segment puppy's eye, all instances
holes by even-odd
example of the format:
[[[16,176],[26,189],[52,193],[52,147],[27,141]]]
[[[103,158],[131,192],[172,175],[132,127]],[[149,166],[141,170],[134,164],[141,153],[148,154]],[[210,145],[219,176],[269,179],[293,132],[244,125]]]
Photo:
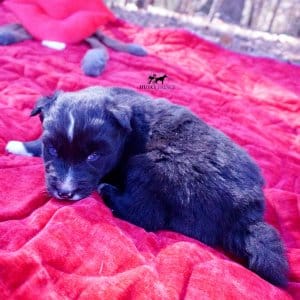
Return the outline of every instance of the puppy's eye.
[[[90,154],[87,158],[88,161],[93,162],[91,161],[96,161],[100,156],[101,155],[97,152],[94,152]]]
[[[48,152],[51,156],[56,157],[57,155],[57,150],[53,147],[49,147],[48,150]]]

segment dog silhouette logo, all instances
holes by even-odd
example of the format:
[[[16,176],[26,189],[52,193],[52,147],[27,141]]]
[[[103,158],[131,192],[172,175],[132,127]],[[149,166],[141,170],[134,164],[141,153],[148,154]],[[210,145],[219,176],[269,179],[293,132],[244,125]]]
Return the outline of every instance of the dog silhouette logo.
[[[157,77],[155,73],[153,74],[148,76],[148,84],[157,83],[158,83],[160,80],[161,84],[165,84],[164,83],[165,80],[168,76],[165,74],[161,76]]]
[[[169,78],[167,74],[164,73],[159,75],[159,76],[155,73],[154,72],[148,76],[147,79],[147,84],[141,84],[137,87],[140,89],[151,89],[155,90],[170,89],[174,89],[175,87],[174,85],[170,84],[166,84],[166,79]]]

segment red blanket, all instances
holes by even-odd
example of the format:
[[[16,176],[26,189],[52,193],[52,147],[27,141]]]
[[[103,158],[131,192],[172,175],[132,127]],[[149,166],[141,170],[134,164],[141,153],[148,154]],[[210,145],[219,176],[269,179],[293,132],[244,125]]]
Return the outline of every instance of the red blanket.
[[[117,28],[110,27],[108,32],[121,39],[143,44],[151,54],[147,57],[137,58],[124,53],[110,52],[111,58],[104,73],[99,78],[89,78],[83,75],[79,63],[87,49],[86,45],[69,46],[65,51],[61,52],[42,47],[36,40],[0,48],[0,267],[0,299],[202,299],[287,299],[300,297],[300,221],[299,217],[300,167],[299,113],[300,107],[300,68],[271,60],[249,57],[224,50],[185,31],[170,29],[143,29],[127,25]],[[154,73],[168,76],[164,83],[165,89],[155,90],[140,90],[187,106],[206,121],[225,132],[250,153],[261,167],[267,182],[265,190],[267,205],[266,219],[278,229],[285,243],[290,263],[290,281],[288,290],[281,290],[265,281],[219,250],[215,250],[183,235],[166,231],[151,233],[114,217],[97,194],[75,203],[70,203],[50,199],[45,190],[42,159],[7,155],[4,148],[9,139],[30,140],[42,133],[38,118],[29,118],[30,111],[38,96],[49,93],[56,89],[71,91],[92,85],[116,85],[138,89],[148,81],[148,76]],[[2,23],[14,20],[14,15],[0,7],[0,19]]]

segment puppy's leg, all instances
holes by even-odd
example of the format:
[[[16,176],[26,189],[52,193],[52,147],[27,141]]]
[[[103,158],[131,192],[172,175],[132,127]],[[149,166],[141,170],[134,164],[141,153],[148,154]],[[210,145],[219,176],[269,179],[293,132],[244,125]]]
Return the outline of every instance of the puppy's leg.
[[[115,39],[109,37],[105,35],[98,30],[96,33],[97,38],[104,44],[112,49],[116,51],[124,52],[137,56],[146,56],[147,54],[146,50],[141,46],[137,44],[131,43],[124,43]]]
[[[81,63],[81,66],[83,71],[85,75],[94,77],[98,76],[102,73],[106,66],[107,62],[109,58],[109,55],[105,47],[100,43],[96,37],[91,36],[85,40],[93,49],[88,50],[85,55]]]
[[[287,282],[288,264],[284,252],[284,248],[278,234],[274,228],[262,221],[258,221],[249,225],[238,225],[229,232],[224,241],[224,248],[239,257],[246,260],[249,269],[252,270],[258,274],[263,278],[276,285],[281,286],[286,286]]]
[[[35,156],[40,157],[42,152],[41,145],[41,139],[38,139],[33,141],[27,142],[13,141],[9,141],[6,146],[6,151],[13,154],[28,156]]]
[[[165,222],[165,218],[164,209],[160,203],[148,195],[147,191],[142,188],[137,187],[134,193],[130,194],[126,192],[124,193],[119,192],[118,189],[111,185],[107,184],[100,184],[98,191],[101,195],[106,203],[112,210],[114,214],[118,217],[136,225],[144,228],[148,231],[155,231],[164,228]]]
[[[8,25],[0,26],[0,45],[8,45],[20,42],[26,40],[32,39],[32,37],[25,29],[22,25],[18,24],[6,24]]]

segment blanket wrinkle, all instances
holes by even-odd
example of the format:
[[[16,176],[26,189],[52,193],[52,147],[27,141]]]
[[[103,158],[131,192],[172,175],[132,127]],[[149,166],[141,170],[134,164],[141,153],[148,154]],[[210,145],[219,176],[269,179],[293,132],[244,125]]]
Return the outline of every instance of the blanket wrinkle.
[[[31,236],[29,237],[28,235],[26,242],[13,250],[14,251],[18,251],[25,247],[31,247],[31,245],[29,244],[35,243],[35,239],[39,239],[39,236],[44,234],[44,231],[47,230],[47,227],[53,218],[55,218],[55,215],[58,214],[61,209],[63,209],[63,207],[61,207],[53,212],[53,213],[47,220],[43,220],[44,223],[45,221],[45,224],[41,223],[37,229],[35,229],[36,232]],[[27,216],[26,217],[28,220],[31,216],[32,217],[33,212],[38,212],[40,208],[40,207],[38,208],[37,208]],[[11,219],[11,221],[22,220],[20,219]],[[43,205],[40,206],[42,207]]]
[[[20,240],[18,244],[14,245],[14,247],[13,248],[9,247],[11,245],[6,245],[6,251],[18,251],[27,246],[33,239],[34,242],[34,238],[38,237],[46,228],[48,221],[48,219],[45,224],[41,224],[41,225],[39,228],[35,229],[33,233],[30,235],[29,233],[26,237],[26,239]],[[8,233],[6,238],[4,235],[4,239],[2,236],[2,240],[11,236],[13,232]],[[54,215],[50,216],[49,220],[53,217],[53,216]],[[14,226],[12,223],[11,226]],[[24,234],[26,233],[25,231]]]
[[[83,75],[79,64],[87,48],[85,44],[71,45],[60,53],[43,47],[35,40],[0,48],[0,241],[0,299],[181,299],[300,299],[300,182],[299,178],[300,168],[299,120],[300,106],[300,68],[272,60],[247,56],[225,50],[184,30],[142,28],[122,22],[103,26],[103,32],[127,42],[134,42],[145,46],[150,54],[147,58],[132,58],[129,54],[109,51],[111,58],[106,69],[100,77],[92,79]],[[183,235],[165,230],[152,233],[114,217],[96,193],[76,203],[61,202],[45,195],[44,171],[41,158],[21,157],[5,153],[5,145],[10,140],[31,140],[37,138],[42,130],[38,118],[28,118],[30,111],[38,97],[52,93],[56,89],[72,91],[92,85],[129,87],[157,97],[165,97],[175,103],[185,105],[207,122],[225,132],[237,143],[246,149],[260,166],[266,179],[266,220],[279,230],[285,244],[290,265],[289,285],[287,290],[277,288],[250,271],[220,250],[212,248]],[[168,74],[163,89],[140,89],[139,85],[147,85],[149,74]],[[2,24],[16,21],[16,17],[4,7],[0,5],[0,20]]]
[[[185,272],[185,278],[183,280],[183,284],[181,290],[179,294],[179,299],[186,299],[187,291],[188,291],[188,287],[190,282],[191,276],[193,272],[194,268],[194,266],[192,266],[186,274]],[[197,265],[199,264],[195,265],[195,268]]]
[[[38,202],[34,202],[35,206],[33,207],[31,211],[23,211],[23,213],[17,216],[12,216],[8,214],[6,216],[0,217],[0,220],[1,222],[6,221],[21,221],[26,218],[31,216],[33,212],[44,206],[47,201],[49,200],[49,196],[46,193],[48,192],[44,191],[43,194],[46,194],[42,197],[41,198],[41,193],[38,193],[36,197],[32,197],[32,200],[38,200]]]

